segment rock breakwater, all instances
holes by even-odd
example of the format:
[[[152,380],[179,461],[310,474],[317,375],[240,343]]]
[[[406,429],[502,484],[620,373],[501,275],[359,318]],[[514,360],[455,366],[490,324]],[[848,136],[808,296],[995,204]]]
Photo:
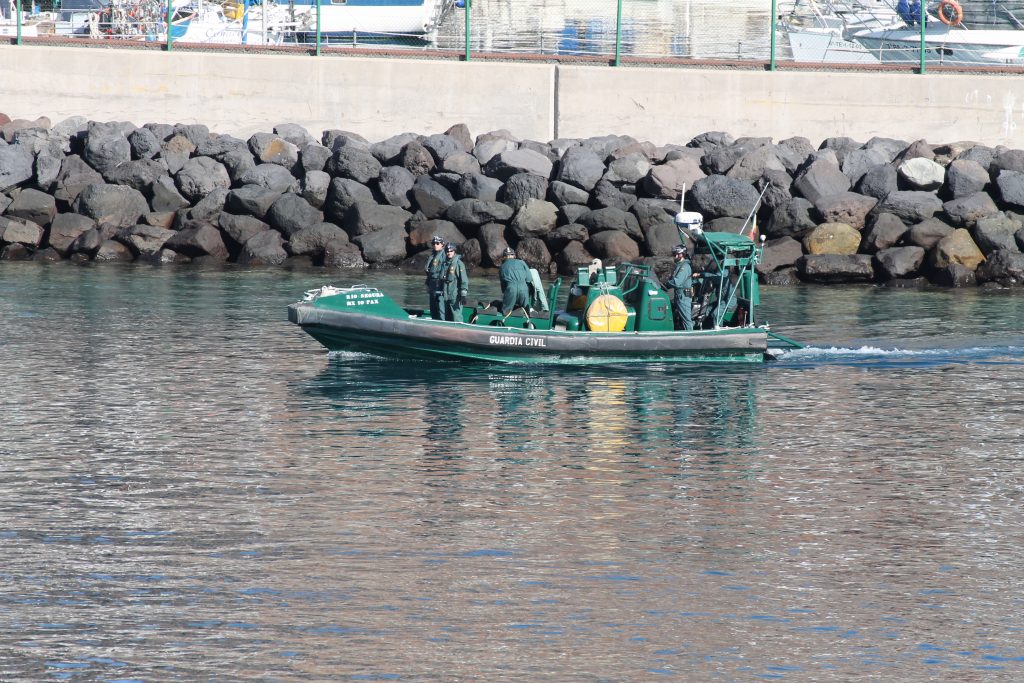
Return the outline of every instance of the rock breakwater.
[[[405,133],[375,143],[344,130],[326,130],[317,138],[295,124],[283,124],[245,140],[210,132],[206,126],[89,121],[79,116],[54,124],[45,119],[12,121],[0,113],[0,259],[232,263],[273,266],[296,262],[336,269],[420,266],[436,233],[459,245],[469,267],[492,267],[508,245],[540,272],[570,274],[596,257],[608,263],[639,260],[666,269],[678,237],[672,220],[684,191],[686,209],[703,213],[707,230],[737,231],[764,190],[757,218],[767,246],[758,274],[768,284],[857,282],[930,283],[948,286],[1021,285],[1024,275],[1024,151],[971,142],[931,145],[924,141],[827,139],[816,149],[808,139],[735,138],[724,132],[706,132],[684,143],[659,146],[623,135],[541,142],[519,139],[505,130],[475,136],[461,123],[435,135]]]

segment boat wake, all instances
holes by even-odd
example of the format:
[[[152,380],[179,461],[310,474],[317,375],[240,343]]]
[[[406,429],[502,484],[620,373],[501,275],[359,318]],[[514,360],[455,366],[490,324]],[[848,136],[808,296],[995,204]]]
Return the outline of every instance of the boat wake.
[[[901,367],[919,367],[960,364],[1024,365],[1024,346],[978,346],[951,348],[906,349],[897,347],[887,348],[879,346],[867,345],[855,348],[835,347],[807,347],[784,352],[778,362],[789,365],[813,365],[828,364],[871,365]]]

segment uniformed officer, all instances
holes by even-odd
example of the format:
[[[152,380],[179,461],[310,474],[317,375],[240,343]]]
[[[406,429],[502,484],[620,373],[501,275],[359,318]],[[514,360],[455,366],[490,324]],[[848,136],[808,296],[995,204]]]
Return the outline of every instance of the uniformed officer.
[[[430,315],[432,319],[438,320],[443,319],[442,284],[445,269],[446,255],[444,248],[444,240],[438,235],[434,235],[431,241],[433,250],[425,266],[426,280],[426,286],[428,293]]]
[[[673,305],[673,314],[675,330],[693,330],[692,311],[693,283],[693,274],[687,249],[682,245],[676,245],[672,250],[675,266],[672,275],[666,283],[667,288],[674,288]]]
[[[465,304],[468,291],[469,282],[467,269],[458,254],[456,245],[450,242],[445,245],[446,258],[442,283],[444,319],[450,321],[463,322],[462,308]]]
[[[517,258],[515,252],[511,247],[507,247],[504,252],[504,259],[499,270],[499,275],[502,293],[502,315],[507,316],[515,307],[528,307],[530,303],[529,284],[532,278],[528,265],[523,261]]]

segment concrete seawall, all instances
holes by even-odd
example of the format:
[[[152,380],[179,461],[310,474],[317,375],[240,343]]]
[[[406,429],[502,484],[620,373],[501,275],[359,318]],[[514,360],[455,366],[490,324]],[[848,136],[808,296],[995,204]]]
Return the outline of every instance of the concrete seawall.
[[[415,59],[178,52],[4,45],[0,47],[0,110],[15,119],[47,116],[55,122],[76,114],[103,121],[206,123],[213,131],[245,136],[283,122],[299,123],[317,136],[323,129],[340,128],[377,140],[405,131],[440,132],[455,123],[466,123],[474,134],[505,127],[518,137],[544,140],[622,133],[657,143],[683,143],[704,131],[723,130],[735,136],[808,137],[816,146],[824,137],[847,136],[860,140],[880,136],[937,143],[965,140],[1024,149],[1024,80],[1018,76],[929,74],[803,72],[585,66]]]

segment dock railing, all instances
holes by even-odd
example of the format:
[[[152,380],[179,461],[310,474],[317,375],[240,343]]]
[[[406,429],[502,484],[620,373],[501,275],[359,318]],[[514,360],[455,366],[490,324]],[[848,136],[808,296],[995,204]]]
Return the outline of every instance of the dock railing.
[[[565,0],[426,0],[420,30],[409,31],[398,13],[409,8],[381,2],[384,29],[338,31],[330,19],[346,7],[317,0],[278,2],[271,0],[112,0],[98,12],[76,12],[36,4],[26,10],[22,0],[15,0],[0,20],[0,39],[14,44],[93,45],[202,50],[286,51],[318,56],[350,52],[424,55],[468,61],[480,59],[605,63],[614,67],[637,65],[698,65],[721,68],[898,70],[921,73],[931,69],[1020,73],[1024,68],[1024,1],[998,3],[993,16],[979,16],[992,3],[970,0],[925,1],[925,11],[915,10],[914,0]],[[394,31],[387,30],[387,12],[394,12]],[[977,32],[969,28],[975,20],[985,27]]]

